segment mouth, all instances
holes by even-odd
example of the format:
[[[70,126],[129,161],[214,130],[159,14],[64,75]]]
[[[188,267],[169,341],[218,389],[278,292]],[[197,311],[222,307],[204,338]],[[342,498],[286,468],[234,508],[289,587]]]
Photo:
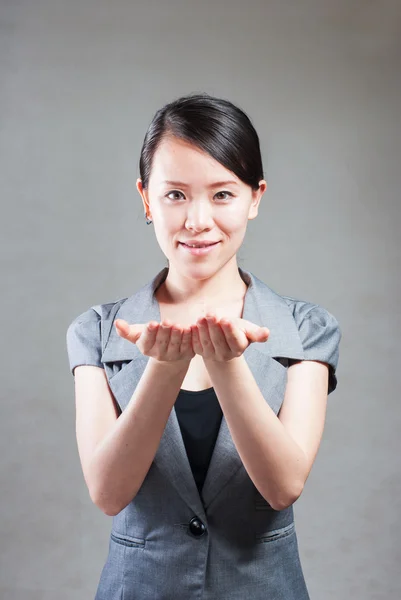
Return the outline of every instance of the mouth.
[[[178,243],[189,248],[206,248],[217,244],[220,242],[209,242],[201,244],[187,244],[183,242],[180,242]]]
[[[179,241],[179,246],[183,248],[187,252],[193,255],[197,256],[207,254],[213,250],[220,242],[218,242],[196,245],[190,245]]]

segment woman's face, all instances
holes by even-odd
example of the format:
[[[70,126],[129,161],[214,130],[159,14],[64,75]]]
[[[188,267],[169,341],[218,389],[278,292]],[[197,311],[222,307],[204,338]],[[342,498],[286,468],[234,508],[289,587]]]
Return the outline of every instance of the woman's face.
[[[222,267],[235,256],[244,239],[248,220],[257,216],[260,199],[266,188],[266,182],[262,179],[259,190],[254,191],[213,158],[196,147],[177,138],[170,137],[163,140],[155,153],[147,191],[143,190],[141,180],[137,179],[137,188],[142,197],[144,208],[153,221],[156,237],[163,252],[173,266],[185,276],[202,279],[210,276]],[[208,253],[197,255],[192,253],[180,243],[192,241],[218,242]]]

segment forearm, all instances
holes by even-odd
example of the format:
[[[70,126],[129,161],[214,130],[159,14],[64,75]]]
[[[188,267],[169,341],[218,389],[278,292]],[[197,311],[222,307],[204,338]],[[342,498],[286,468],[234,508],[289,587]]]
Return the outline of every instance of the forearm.
[[[204,361],[235,445],[246,470],[256,487],[273,508],[279,510],[293,503],[301,493],[305,480],[306,458],[302,450],[291,437],[262,395],[243,355],[228,362]]]
[[[133,499],[141,486],[155,455],[171,411],[175,402],[190,362],[181,363],[161,363],[149,358],[148,362],[141,378],[126,408],[116,421],[115,426],[96,448],[89,468],[91,496],[96,505],[108,515],[117,514]]]

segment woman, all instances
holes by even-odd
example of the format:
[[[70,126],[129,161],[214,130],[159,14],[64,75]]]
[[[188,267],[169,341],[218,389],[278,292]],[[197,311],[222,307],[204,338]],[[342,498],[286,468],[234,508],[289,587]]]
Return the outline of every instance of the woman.
[[[108,556],[98,585],[96,600],[207,600],[266,599],[305,600],[309,598],[299,557],[293,509],[312,467],[322,435],[328,394],[335,389],[340,329],[336,318],[321,306],[276,293],[252,273],[238,267],[236,255],[244,239],[248,220],[255,218],[265,188],[258,136],[246,114],[228,101],[201,94],[181,98],[159,109],[150,125],[143,144],[137,188],[141,196],[147,221],[154,225],[157,240],[169,264],[131,297],[89,308],[69,325],[67,337],[70,367],[75,378],[77,442],[84,475],[92,501],[106,514],[113,517]]]

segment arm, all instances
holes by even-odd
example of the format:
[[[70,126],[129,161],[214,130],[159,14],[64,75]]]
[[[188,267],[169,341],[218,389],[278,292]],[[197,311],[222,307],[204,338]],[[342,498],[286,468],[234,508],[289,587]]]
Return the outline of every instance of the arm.
[[[323,430],[327,397],[328,373],[327,365],[314,361],[303,361],[289,367],[285,397],[278,418],[264,399],[246,362],[243,355],[228,362],[216,362],[205,359],[205,364],[213,384],[233,439],[244,466],[256,487],[274,509],[280,510],[292,504],[300,496],[316,455]]]
[[[106,514],[110,516],[117,514],[135,497],[149,469],[160,442],[167,421],[190,363],[165,363],[149,358],[141,379],[126,408],[118,418],[116,410],[113,406],[113,398],[107,384],[107,380],[103,369],[93,366],[80,366],[75,369],[76,404],[77,408],[76,429],[79,452],[85,479],[93,502]]]

